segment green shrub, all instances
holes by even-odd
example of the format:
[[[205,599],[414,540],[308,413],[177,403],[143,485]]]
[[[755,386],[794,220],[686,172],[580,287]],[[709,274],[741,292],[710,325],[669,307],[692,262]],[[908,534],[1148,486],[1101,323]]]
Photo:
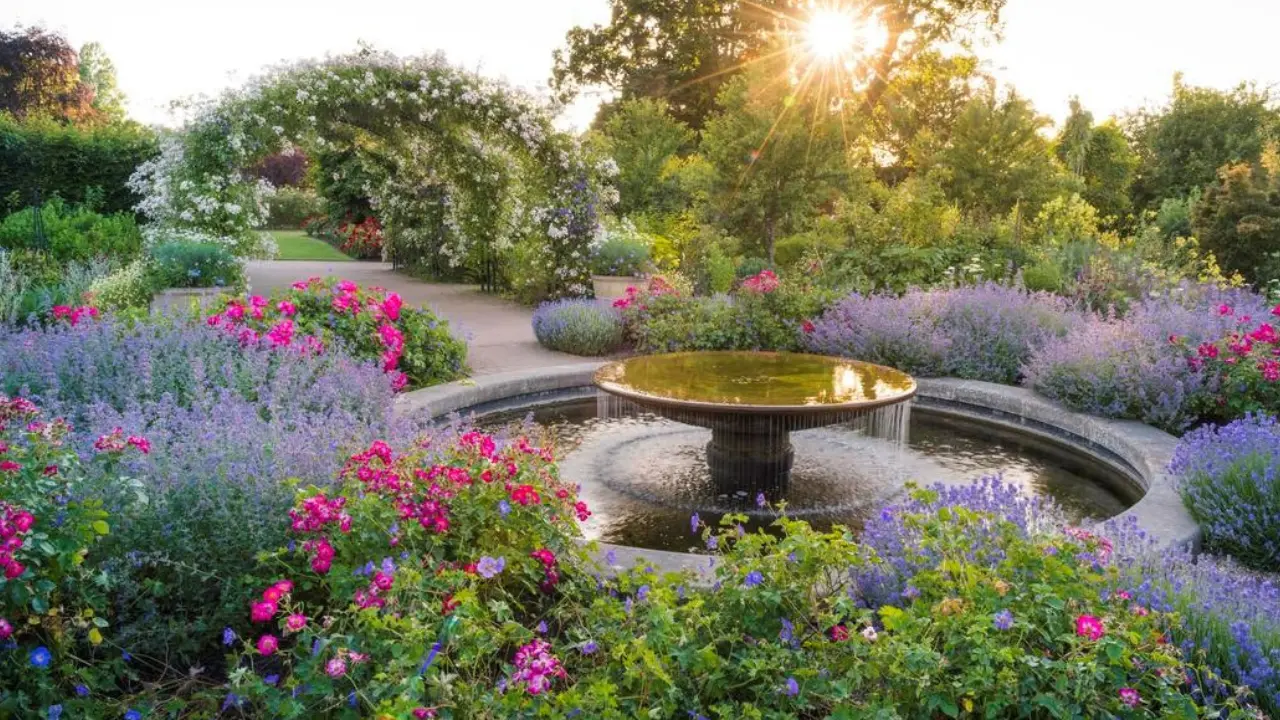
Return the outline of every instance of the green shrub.
[[[736,278],[740,280],[757,275],[766,270],[771,270],[775,268],[766,260],[761,258],[751,257],[741,259],[736,268]]]
[[[535,336],[542,345],[551,349],[586,356],[597,356],[609,354],[621,347],[624,337],[624,328],[619,310],[599,301],[579,299],[565,299],[544,303],[535,310],[532,321]]]
[[[215,287],[238,288],[244,285],[244,267],[240,260],[224,247],[215,244],[176,242],[170,242],[158,246],[151,251],[152,260],[151,269],[155,289],[176,288],[208,288]]]
[[[75,306],[81,304],[85,293],[94,281],[110,274],[115,266],[109,260],[101,259],[86,263],[73,262],[63,266],[56,264],[47,254],[31,251],[12,252],[0,250],[0,324],[22,325],[32,318],[41,319],[47,317],[55,305]]]
[[[47,120],[28,120],[19,122],[4,115],[0,122],[0,198],[15,198],[18,204],[8,207],[13,210],[32,202],[35,189],[39,188],[44,198],[61,197],[72,203],[82,203],[104,213],[131,212],[140,199],[125,184],[137,166],[158,154],[157,139],[152,131],[134,123],[120,123],[97,127],[69,126]]]
[[[105,310],[121,310],[148,307],[154,291],[147,263],[143,259],[138,259],[112,274],[94,281],[89,287],[85,299],[89,303]]]
[[[591,261],[592,274],[606,276],[637,276],[648,270],[650,263],[650,249],[644,238],[637,233],[612,233],[597,247],[593,251]]]
[[[109,257],[121,263],[139,254],[142,243],[142,237],[133,215],[129,213],[102,215],[83,207],[69,205],[55,197],[42,207],[41,216],[48,254],[57,262],[86,261],[96,257]],[[37,242],[34,208],[27,208],[7,216],[0,224],[0,248],[15,250],[25,249],[44,250]]]
[[[1058,293],[1065,287],[1065,281],[1062,272],[1057,265],[1047,262],[1041,262],[1023,269],[1023,284],[1028,290]]]
[[[734,263],[718,245],[712,244],[708,249],[704,261],[704,269],[708,291],[713,294],[726,293],[730,291],[736,278]]]
[[[815,254],[826,256],[842,251],[846,246],[845,237],[828,230],[820,230],[794,235],[778,240],[775,247],[775,258],[777,266],[781,268],[793,267],[807,257]]]
[[[278,189],[268,201],[268,214],[267,227],[273,229],[301,229],[306,219],[322,214],[325,209],[324,201],[312,191],[299,188],[286,187]]]

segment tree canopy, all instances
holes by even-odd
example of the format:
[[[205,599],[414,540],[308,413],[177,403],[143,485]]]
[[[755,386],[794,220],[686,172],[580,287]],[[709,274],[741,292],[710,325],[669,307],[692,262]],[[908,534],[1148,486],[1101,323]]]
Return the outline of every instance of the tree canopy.
[[[93,87],[81,81],[78,55],[62,36],[37,27],[8,31],[0,30],[0,112],[7,112],[20,119],[40,116],[73,122],[89,119],[95,114]]]

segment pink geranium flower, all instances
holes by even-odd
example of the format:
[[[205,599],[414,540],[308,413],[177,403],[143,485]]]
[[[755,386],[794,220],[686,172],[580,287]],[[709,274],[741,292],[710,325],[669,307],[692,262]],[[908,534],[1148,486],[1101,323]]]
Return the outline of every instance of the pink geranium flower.
[[[1076,634],[1081,637],[1084,637],[1092,641],[1097,641],[1104,635],[1105,631],[1103,622],[1099,617],[1083,614],[1076,619]]]
[[[279,645],[278,639],[274,635],[267,634],[260,637],[257,643],[257,648],[259,653],[264,656],[269,656],[275,653]]]

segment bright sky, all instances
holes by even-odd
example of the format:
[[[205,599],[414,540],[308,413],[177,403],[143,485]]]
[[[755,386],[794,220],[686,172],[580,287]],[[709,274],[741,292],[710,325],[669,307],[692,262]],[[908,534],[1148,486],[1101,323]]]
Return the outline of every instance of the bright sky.
[[[74,45],[98,40],[113,59],[133,117],[145,122],[167,122],[169,101],[197,94],[213,94],[279,61],[353,50],[360,39],[406,56],[443,50],[452,61],[533,89],[543,87],[551,69],[551,53],[572,26],[607,21],[608,0],[214,0],[6,0],[1,23],[38,24],[65,33]],[[1279,0],[1008,0],[1004,43],[982,50],[993,72],[1031,98],[1042,112],[1061,118],[1071,95],[1078,95],[1099,118],[1166,97],[1174,71],[1184,71],[1189,82],[1227,88],[1245,79],[1280,85],[1280,44],[1273,41],[1280,18]],[[584,127],[599,97],[585,99],[567,113],[565,124]]]

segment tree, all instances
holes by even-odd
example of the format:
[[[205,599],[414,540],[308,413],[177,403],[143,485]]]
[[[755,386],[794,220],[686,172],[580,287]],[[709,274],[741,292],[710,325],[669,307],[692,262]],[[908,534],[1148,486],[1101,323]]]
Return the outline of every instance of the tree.
[[[851,171],[838,116],[824,103],[803,92],[804,88],[774,80],[766,67],[758,67],[726,84],[718,101],[724,110],[707,121],[700,151],[713,170],[705,189],[708,220],[756,246],[772,261],[777,238],[797,231],[809,218],[834,204]]]
[[[920,54],[900,68],[873,113],[874,141],[882,156],[892,158],[891,180],[898,180],[921,160],[931,156],[947,143],[957,119],[988,77],[980,71],[978,59],[971,55],[946,55],[931,50]]]
[[[1260,283],[1274,278],[1278,260],[1273,255],[1280,251],[1280,159],[1274,145],[1263,152],[1259,162],[1231,164],[1221,169],[1217,182],[1207,187],[1193,211],[1193,226],[1202,248],[1214,253],[1223,270],[1239,272],[1251,281]]]
[[[1049,142],[1040,134],[1050,121],[1037,113],[1028,101],[1012,92],[1002,97],[993,87],[971,100],[956,122],[948,145],[933,160],[946,178],[944,184],[950,197],[966,210],[992,217],[1009,213],[1016,205],[1023,204],[1028,212],[1038,212],[1040,205],[1054,195],[1063,185],[1063,172],[1051,153]]]
[[[1127,119],[1126,128],[1140,156],[1140,163],[1133,191],[1134,205],[1140,209],[1155,209],[1164,199],[1186,197],[1191,191],[1217,181],[1220,168],[1229,165],[1257,163],[1268,140],[1276,139],[1280,130],[1280,117],[1274,108],[1270,92],[1244,83],[1229,91],[1186,85],[1180,75],[1175,77],[1171,101],[1164,107],[1140,111]]]
[[[812,3],[805,0],[611,0],[610,24],[573,28],[567,35],[565,47],[555,52],[552,85],[567,100],[583,86],[607,86],[624,98],[659,97],[669,100],[673,116],[698,130],[713,111],[720,90],[749,64],[770,59],[787,48],[779,49],[779,40],[798,46]],[[999,14],[1007,0],[871,0],[858,4],[857,12],[884,25],[885,43],[866,60],[865,76],[869,79],[862,98],[867,107],[876,107],[898,68],[926,50],[946,45],[966,46],[976,31],[999,29]]]
[[[1095,125],[1093,115],[1082,107],[1077,97],[1070,101],[1071,111],[1055,143],[1055,155],[1082,183],[1081,197],[1097,209],[1103,218],[1122,219],[1132,211],[1132,205],[1129,194],[1138,165],[1138,156],[1131,148],[1122,130],[1114,120]]]
[[[600,135],[604,151],[614,159],[618,166],[618,175],[615,181],[620,194],[619,212],[623,214],[653,210],[662,212],[679,210],[684,204],[675,180],[668,171],[672,159],[692,149],[696,136],[687,126],[671,117],[666,101],[643,98],[621,102],[606,121]]]
[[[112,121],[122,120],[125,116],[125,95],[118,89],[115,65],[98,42],[90,42],[80,48],[78,70],[81,83],[93,90],[92,108],[104,119]]]
[[[19,119],[42,116],[73,122],[92,119],[96,114],[92,106],[93,89],[81,81],[77,53],[64,38],[37,27],[24,29],[18,28],[11,32],[0,30],[0,111],[10,113]]]

